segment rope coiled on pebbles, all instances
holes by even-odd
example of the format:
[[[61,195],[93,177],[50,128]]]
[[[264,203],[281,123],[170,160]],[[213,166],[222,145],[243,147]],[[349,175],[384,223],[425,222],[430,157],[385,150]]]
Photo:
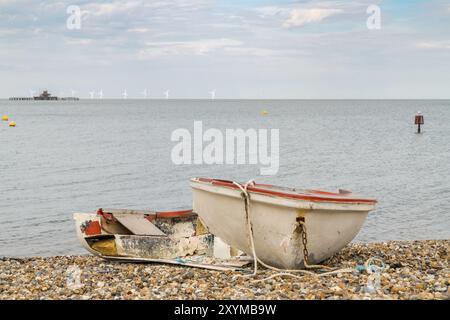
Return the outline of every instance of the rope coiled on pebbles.
[[[245,277],[250,276],[254,277],[257,275],[258,267],[258,263],[271,270],[279,272],[266,278],[253,281],[255,282],[259,282],[268,280],[277,277],[287,276],[292,277],[299,279],[303,278],[292,273],[302,273],[302,274],[320,277],[334,274],[343,273],[355,272],[355,268],[347,268],[336,270],[334,270],[322,273],[317,273],[305,270],[299,269],[290,269],[292,270],[281,269],[270,265],[264,262],[258,257],[256,253],[252,226],[250,214],[250,196],[248,192],[248,187],[255,184],[254,180],[250,180],[242,186],[242,185],[238,183],[233,181],[233,184],[237,186],[241,190],[244,201],[246,217],[247,233],[249,242],[252,252],[254,265],[254,269],[252,275],[244,275]],[[304,257],[304,264],[306,268],[323,269],[333,269],[327,266],[319,265],[308,265],[306,261],[307,257]],[[305,227],[304,223],[300,222],[304,225],[302,226]]]

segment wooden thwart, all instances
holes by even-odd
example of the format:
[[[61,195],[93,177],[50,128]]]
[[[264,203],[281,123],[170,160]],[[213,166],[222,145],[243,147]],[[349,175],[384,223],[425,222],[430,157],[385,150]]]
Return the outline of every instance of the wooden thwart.
[[[146,219],[144,215],[138,214],[114,213],[113,216],[118,221],[135,235],[144,235],[161,236],[165,236],[165,233],[163,232],[152,223]]]

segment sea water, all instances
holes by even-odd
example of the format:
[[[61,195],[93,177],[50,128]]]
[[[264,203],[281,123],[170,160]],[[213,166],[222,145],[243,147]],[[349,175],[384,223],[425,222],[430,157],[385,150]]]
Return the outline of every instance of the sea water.
[[[77,254],[86,252],[77,241],[72,212],[91,212],[100,207],[165,210],[191,208],[192,201],[189,177],[204,176],[245,182],[253,178],[257,182],[302,188],[323,189],[333,191],[342,188],[380,201],[354,241],[365,242],[399,240],[450,238],[450,101],[428,100],[337,100],[96,100],[31,102],[0,100],[0,114],[6,114],[18,124],[15,128],[8,127],[7,122],[0,122],[0,256],[25,256]],[[170,158],[175,143],[170,140],[172,132],[180,128],[194,129],[194,121],[202,121],[204,128],[231,129],[279,129],[279,168],[276,175],[260,176],[260,165],[193,165],[175,165]],[[419,109],[424,114],[425,122],[421,134],[415,134],[414,115]]]

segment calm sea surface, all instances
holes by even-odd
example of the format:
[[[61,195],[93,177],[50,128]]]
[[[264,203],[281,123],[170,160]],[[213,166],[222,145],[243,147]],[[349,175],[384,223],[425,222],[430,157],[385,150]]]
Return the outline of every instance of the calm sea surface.
[[[17,123],[17,128],[9,128],[6,122],[0,123],[0,256],[30,256],[86,253],[77,242],[72,216],[75,211],[93,211],[100,207],[170,210],[191,207],[190,177],[205,176],[243,181],[253,178],[258,182],[305,188],[323,188],[331,191],[342,188],[380,200],[377,209],[372,212],[355,241],[369,242],[396,239],[450,239],[450,101],[272,101],[118,100],[82,100],[78,102],[17,102],[0,100],[0,114],[6,114]],[[170,155],[175,143],[170,140],[172,130],[186,128],[193,132],[193,120],[202,120],[204,129],[213,127],[223,130],[227,128],[280,128],[280,169],[276,176],[259,176],[259,165],[173,165]],[[425,114],[424,134],[416,135],[412,117],[418,109]],[[266,116],[261,115],[262,109],[270,113]]]

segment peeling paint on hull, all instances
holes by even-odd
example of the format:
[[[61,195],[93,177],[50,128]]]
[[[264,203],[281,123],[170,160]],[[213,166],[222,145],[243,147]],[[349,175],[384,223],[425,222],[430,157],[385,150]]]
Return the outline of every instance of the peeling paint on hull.
[[[188,256],[197,255],[211,255],[213,242],[213,236],[210,234],[206,235],[179,238],[161,237],[154,237],[127,235],[115,235],[117,250],[117,254],[121,256],[138,257],[154,259],[171,259]]]
[[[238,270],[250,262],[241,260],[236,256],[229,260],[225,261],[213,258],[214,246],[214,236],[210,234],[196,214],[186,214],[177,217],[173,212],[169,214],[162,213],[158,218],[156,213],[149,221],[165,234],[161,236],[151,235],[135,235],[113,218],[115,211],[127,214],[149,214],[142,211],[120,210],[104,210],[103,214],[99,215],[94,213],[75,213],[74,217],[78,237],[82,245],[91,253],[105,259],[125,262],[158,263],[174,264],[192,267],[223,271],[228,270]],[[98,234],[90,235],[85,232],[91,223],[100,224],[102,227]]]
[[[74,214],[78,235],[83,245],[88,247],[89,251],[103,255],[110,255],[136,257],[169,259],[197,254],[204,255],[212,255],[213,236],[208,233],[195,214],[165,217],[163,213],[161,218],[154,218],[150,221],[146,219],[145,213],[128,211],[108,210],[114,213],[101,209],[97,214],[81,213]],[[131,230],[125,227],[121,220],[138,221],[142,218],[150,226],[149,230],[150,234],[144,235],[130,234]],[[98,226],[95,232],[90,232],[92,225]]]

